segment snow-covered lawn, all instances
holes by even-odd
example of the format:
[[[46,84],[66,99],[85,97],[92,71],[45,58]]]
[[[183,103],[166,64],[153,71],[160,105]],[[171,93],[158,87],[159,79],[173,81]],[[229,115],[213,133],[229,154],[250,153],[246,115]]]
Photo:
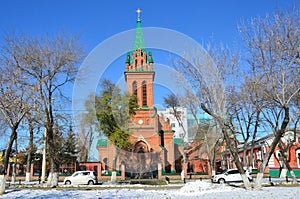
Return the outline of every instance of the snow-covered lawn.
[[[72,189],[63,186],[58,189],[40,189],[30,188],[18,189],[20,188],[6,190],[6,194],[0,196],[0,198],[10,199],[32,198],[36,199],[43,198],[71,198],[86,199],[97,198],[106,199],[115,198],[130,199],[137,198],[166,199],[204,198],[208,199],[215,198],[250,199],[258,198],[262,199],[271,198],[269,199],[284,198],[290,199],[295,198],[300,198],[300,187],[285,187],[281,186],[265,187],[259,191],[246,191],[245,189],[226,185],[213,184],[208,181],[202,181],[199,180],[187,183],[183,187],[179,188],[174,187],[172,184],[159,188],[140,185],[127,185],[114,187],[106,185],[100,185],[101,189],[97,189],[98,186],[91,186],[86,188],[92,190],[76,190],[76,188]]]

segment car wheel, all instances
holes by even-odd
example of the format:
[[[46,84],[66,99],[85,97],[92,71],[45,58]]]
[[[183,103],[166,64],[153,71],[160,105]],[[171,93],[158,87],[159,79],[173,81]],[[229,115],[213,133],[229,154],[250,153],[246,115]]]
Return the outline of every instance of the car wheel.
[[[89,182],[88,180],[88,185],[94,185],[94,183],[91,179]]]
[[[225,179],[222,178],[218,180],[219,185],[220,184],[224,184],[226,182]]]
[[[65,185],[71,185],[71,181],[67,180],[65,183]]]

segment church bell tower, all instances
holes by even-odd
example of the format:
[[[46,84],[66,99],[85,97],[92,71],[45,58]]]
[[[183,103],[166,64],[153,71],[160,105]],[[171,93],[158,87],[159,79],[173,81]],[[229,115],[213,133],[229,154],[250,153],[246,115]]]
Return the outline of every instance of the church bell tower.
[[[169,119],[157,114],[157,111],[154,105],[154,81],[155,75],[154,68],[154,64],[151,52],[147,52],[145,48],[143,35],[141,25],[141,9],[137,10],[138,15],[134,43],[132,51],[127,53],[126,58],[124,76],[127,86],[127,91],[132,94],[136,95],[138,102],[138,107],[134,109],[135,114],[131,118],[128,124],[128,129],[130,133],[129,140],[131,144],[126,150],[121,150],[116,164],[124,164],[127,171],[131,173],[131,178],[152,178],[155,176],[159,178],[162,176],[158,171],[168,173],[175,172],[175,154],[173,136],[174,132],[171,127]],[[113,167],[113,155],[116,150],[115,146],[106,140],[100,145],[98,147],[100,158],[106,165],[109,169]]]
[[[135,111],[137,113],[133,119],[133,123],[140,125],[150,125],[150,121],[151,115],[145,115],[145,111],[147,111],[147,114],[154,114],[154,107],[153,84],[155,73],[153,67],[154,61],[153,63],[152,53],[146,51],[144,44],[144,40],[142,32],[140,15],[141,11],[140,9],[137,10],[138,16],[134,44],[132,52],[127,52],[126,65],[126,69],[124,73],[126,84],[127,82],[127,90],[128,92],[137,96],[139,109]]]

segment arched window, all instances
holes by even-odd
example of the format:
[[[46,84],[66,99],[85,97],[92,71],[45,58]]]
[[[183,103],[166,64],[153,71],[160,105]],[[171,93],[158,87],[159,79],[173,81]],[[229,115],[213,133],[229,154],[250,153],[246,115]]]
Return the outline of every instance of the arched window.
[[[164,131],[162,130],[160,130],[161,142],[161,146],[165,147],[164,146]]]
[[[296,155],[297,163],[298,168],[300,168],[300,148],[299,148],[295,151]]]
[[[147,105],[147,85],[145,81],[142,83],[142,103],[143,107],[145,105]]]
[[[132,85],[132,94],[136,95],[137,97],[137,83],[135,80]]]

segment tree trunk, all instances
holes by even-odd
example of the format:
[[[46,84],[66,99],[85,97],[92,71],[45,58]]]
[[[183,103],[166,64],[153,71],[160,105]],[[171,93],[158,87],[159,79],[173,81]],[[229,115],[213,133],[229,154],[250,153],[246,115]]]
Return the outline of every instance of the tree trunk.
[[[50,159],[50,171],[48,175],[47,182],[47,186],[53,188],[57,187],[58,183],[59,176],[58,172],[59,168],[59,164],[55,163],[55,161],[51,156]]]
[[[262,182],[263,180],[264,172],[259,171],[257,174],[255,184],[254,189],[259,190],[261,189]]]
[[[117,160],[120,150],[119,148],[116,148],[115,157],[114,155],[113,164],[113,171],[116,171],[116,166]]]
[[[31,156],[33,149],[33,130],[32,121],[30,118],[29,123],[29,130],[30,136],[29,143],[29,147],[27,159],[26,170],[26,177],[25,181],[28,182],[30,182],[30,177],[31,161],[32,157]]]
[[[2,165],[0,167],[0,194],[3,194],[5,191],[6,173],[9,161],[9,159],[13,143],[17,136],[17,132],[18,124],[15,125],[15,126],[11,128],[12,132],[8,143],[6,148],[4,156],[2,161]]]
[[[251,142],[250,158],[251,164],[250,162],[251,167],[251,171],[252,173],[252,169],[254,168],[254,150],[255,142],[257,134],[258,128],[259,128],[259,124],[260,116],[261,112],[257,105],[256,104],[256,109],[259,111],[257,111],[255,123],[254,130]]]
[[[250,166],[251,166],[250,170],[251,172],[254,167],[254,162],[253,164],[254,160],[254,142],[251,142],[250,157]]]
[[[285,152],[289,151],[290,146],[288,146],[288,147],[284,149],[284,146],[283,148],[281,141],[278,146],[279,146],[279,148],[281,151],[282,160],[288,171],[290,171],[290,174],[293,180],[293,183],[296,183],[297,181],[296,175],[295,174],[289,163],[289,162],[285,154]],[[283,176],[286,177],[286,176],[287,175]]]
[[[284,134],[286,130],[287,126],[289,122],[289,107],[287,106],[283,106],[284,112],[284,119],[283,119],[281,127],[279,131],[276,131],[274,136],[275,136],[270,146],[269,150],[268,150],[264,159],[258,170],[258,174],[257,176],[255,185],[255,189],[261,189],[262,185],[262,180],[264,172],[265,169],[276,147],[280,141],[281,138]]]
[[[269,150],[267,151],[266,155],[263,160],[262,164],[259,166],[255,186],[254,188],[258,190],[260,190],[262,186],[261,185],[264,173],[264,171],[277,145],[277,144],[281,138],[281,135],[278,133],[273,140],[273,141],[270,146]]]
[[[184,127],[183,123],[181,119],[181,117],[178,113],[176,109],[176,107],[178,104],[173,101],[173,104],[172,102],[170,103],[172,111],[174,112],[174,115],[176,119],[179,124],[183,124],[181,125],[183,132],[184,130],[183,140],[188,135],[186,129]],[[187,158],[186,154],[184,150],[184,146],[183,145],[182,152],[179,150],[183,158],[183,168],[182,166],[184,173],[184,177],[186,174],[185,175],[186,170],[186,166]]]
[[[47,179],[47,186],[53,188],[57,187],[58,183],[58,179],[59,175],[58,174],[59,170],[60,162],[57,161],[57,157],[56,150],[52,150],[56,147],[55,144],[53,132],[53,123],[48,123],[47,125],[46,123],[47,137],[46,135],[47,145],[47,150],[49,155],[50,169]]]
[[[210,150],[208,141],[206,133],[208,132],[204,132],[205,144],[207,153],[208,161],[209,166],[208,164],[209,171],[208,172],[209,175],[214,175],[212,174],[214,170],[214,165],[213,167],[210,155]]]
[[[28,172],[26,171],[25,177],[25,181],[28,182],[30,182],[30,172]]]
[[[17,167],[16,169],[17,163],[17,156],[18,152],[17,143],[17,134],[16,132],[15,143],[15,150],[14,161],[13,165],[12,174],[11,182],[14,183],[16,182],[16,171]]]
[[[58,180],[59,176],[58,172],[51,172],[50,170],[49,175],[47,179],[47,186],[52,188],[56,188],[58,184]]]
[[[187,161],[186,153],[184,151],[184,147],[183,145],[183,150],[182,154],[183,158],[183,167],[182,167],[184,172],[184,176],[186,176],[186,172],[185,174],[186,170],[186,166],[187,164],[186,165]]]
[[[243,147],[243,166],[247,168],[248,170],[249,166],[248,164],[247,149],[247,143],[246,141]]]
[[[252,189],[251,184],[246,174],[244,173],[245,174],[241,174],[242,179],[245,187],[247,190],[251,190]]]
[[[4,194],[5,192],[6,177],[4,174],[0,174],[0,195]]]
[[[256,179],[255,188],[256,189],[260,190],[262,186],[261,185],[264,172],[265,169],[277,145],[280,140],[282,135],[279,133],[277,133],[277,134],[273,140],[273,141],[270,146],[269,150],[268,150],[264,159],[262,163],[258,169],[258,174]]]
[[[216,160],[217,146],[219,142],[219,141],[218,139],[214,145],[213,152],[212,163],[211,167],[212,175],[213,177],[216,173],[215,169],[216,167]]]
[[[289,164],[288,160],[287,160],[286,156],[283,156],[283,161],[288,171],[290,171],[290,174],[293,180],[293,183],[297,183],[297,179],[295,174],[293,170]]]
[[[89,153],[87,147],[85,147],[84,150],[84,160],[85,162],[88,161],[89,157]]]
[[[261,189],[262,185],[263,178],[264,174],[264,169],[265,171],[266,166],[269,161],[270,158],[273,153],[273,152],[270,151],[274,151],[276,144],[274,147],[274,140],[276,139],[274,139],[270,147],[270,148],[265,157],[263,160],[262,164],[258,167],[258,171],[255,184],[254,189],[259,190]]]
[[[11,182],[13,185],[16,181],[16,158],[14,158],[14,162],[15,161],[12,166],[12,173]]]
[[[229,134],[228,131],[228,129],[224,120],[224,119],[218,116],[207,109],[204,104],[201,104],[201,108],[207,113],[213,117],[220,127],[225,140],[227,146],[230,152],[234,159],[236,166],[242,177],[244,184],[244,185],[247,190],[251,190],[251,186],[248,178],[243,177],[245,174],[242,163],[241,163],[237,149],[235,137],[232,139]]]
[[[293,183],[297,183],[297,179],[295,174],[293,170],[290,170],[290,175],[292,176],[293,182]]]
[[[229,135],[227,131],[227,129],[223,124],[222,128],[222,132],[223,134],[228,147],[229,147],[229,150],[234,159],[234,161],[238,170],[241,175],[244,185],[246,189],[247,190],[251,190],[252,188],[248,178],[247,177],[244,171],[243,166],[239,158],[239,154],[238,153],[237,148],[233,142],[235,142],[235,140],[232,140]]]

